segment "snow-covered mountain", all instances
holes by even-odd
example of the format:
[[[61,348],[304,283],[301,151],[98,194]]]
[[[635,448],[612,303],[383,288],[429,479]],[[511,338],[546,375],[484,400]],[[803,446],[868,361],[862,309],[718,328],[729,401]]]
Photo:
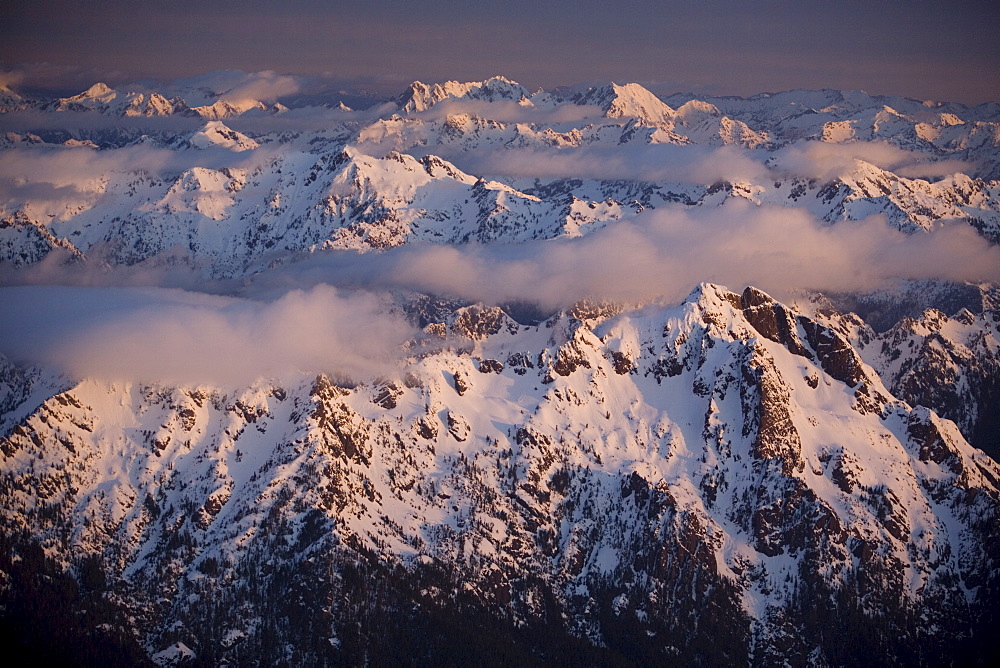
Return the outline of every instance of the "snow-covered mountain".
[[[95,558],[105,570],[109,592],[126,592],[138,639],[151,654],[183,646],[209,662],[280,659],[310,663],[326,657],[353,662],[394,633],[374,622],[399,613],[404,627],[426,614],[443,625],[453,603],[508,636],[524,651],[530,634],[545,628],[556,651],[568,651],[573,637],[602,646],[609,656],[641,661],[707,659],[731,662],[840,662],[857,650],[844,644],[844,634],[866,634],[880,652],[910,660],[940,661],[969,644],[997,596],[996,514],[1000,508],[1000,466],[968,445],[954,424],[897,399],[841,335],[749,288],[741,295],[707,284],[677,308],[649,307],[612,315],[585,305],[535,326],[521,326],[496,309],[471,307],[427,331],[443,337],[438,351],[411,359],[399,376],[345,388],[321,375],[238,388],[180,387],[56,379],[5,363],[4,530],[10,536],[27,530],[54,559],[77,566]],[[447,643],[459,643],[459,627],[440,627]],[[380,592],[366,590],[369,577],[387,578]],[[290,639],[290,644],[269,644],[271,631]]]
[[[104,115],[123,117],[151,117],[179,115],[202,117],[212,122],[244,114],[250,111],[279,111],[284,108],[279,105],[269,105],[262,101],[244,97],[232,98],[224,94],[210,94],[211,101],[201,100],[204,104],[190,104],[179,96],[167,97],[155,91],[118,91],[103,83],[98,83],[76,95],[47,102],[41,108],[45,111],[72,112],[97,112]]]
[[[864,106],[865,96],[804,94],[793,104],[793,93],[751,100],[687,101],[674,110],[638,84],[594,88],[554,107],[536,109],[530,100],[552,95],[541,92],[529,98],[523,88],[501,77],[477,83],[412,86],[398,107],[409,114],[347,121],[333,109],[329,130],[262,132],[259,124],[240,129],[238,111],[200,114],[214,121],[178,131],[76,131],[6,134],[13,156],[54,161],[71,147],[76,160],[101,160],[146,147],[172,150],[172,159],[132,168],[126,158],[72,186],[48,181],[45,173],[19,179],[0,205],[5,261],[19,264],[39,257],[17,250],[25,234],[88,255],[100,248],[102,260],[133,265],[175,246],[188,247],[192,261],[211,275],[234,276],[248,271],[263,254],[312,252],[325,248],[387,248],[414,241],[511,241],[581,235],[638,210],[683,204],[715,206],[734,198],[806,210],[825,222],[854,221],[882,213],[898,229],[917,232],[965,221],[990,241],[1000,240],[1000,214],[995,182],[975,177],[994,174],[998,126],[985,121],[961,121],[954,106],[943,112],[923,107],[906,115]],[[118,116],[195,113],[199,108],[151,94],[121,94],[99,83],[83,94],[51,103],[46,109],[96,109]],[[483,103],[521,101],[526,115],[519,121],[467,113],[425,117],[422,111],[445,99],[470,99]],[[540,179],[518,164],[521,153],[570,177]],[[598,108],[598,114],[574,121],[559,120],[565,107]],[[219,146],[237,152],[228,160],[187,150]],[[690,154],[713,167],[697,170],[661,167],[691,160]],[[824,148],[841,168],[830,171],[816,147]],[[698,154],[670,153],[672,146],[701,147]],[[436,173],[416,165],[418,159],[445,166]],[[38,195],[42,187],[61,189],[59,198]],[[725,166],[736,161],[742,167],[730,176]]]
[[[1000,604],[1000,262],[1000,121],[995,104],[973,108],[845,91],[793,91],[745,98],[660,97],[636,83],[534,93],[501,76],[481,82],[422,84],[367,110],[265,103],[232,85],[167,94],[98,84],[69,99],[32,100],[7,90],[0,101],[0,304],[10,305],[0,326],[0,616],[6,637],[54,660],[65,654],[119,664],[335,664],[460,663],[846,665],[875,656],[889,664],[990,663]],[[330,285],[359,299],[320,309],[310,287]],[[270,73],[271,90],[293,90]],[[291,349],[293,364],[270,364]]]
[[[44,109],[48,111],[68,111],[72,112],[95,111],[107,115],[128,117],[139,116],[166,116],[189,111],[189,107],[179,98],[166,99],[163,95],[153,92],[149,93],[135,92],[122,93],[102,83],[97,83],[85,91],[70,97],[57,99],[47,104]]]
[[[186,142],[186,146],[197,148],[223,147],[236,152],[256,149],[260,146],[257,142],[243,134],[230,129],[222,121],[208,121],[203,128],[191,136]]]
[[[409,87],[396,101],[402,112],[423,112],[441,101],[449,99],[460,99],[479,100],[488,102],[503,101],[523,102],[530,97],[529,91],[519,84],[501,76],[496,76],[481,82],[462,83],[455,81],[450,81],[443,84],[428,85],[418,81],[412,83]]]
[[[29,102],[25,97],[15,92],[5,85],[0,84],[0,113],[5,112],[16,111],[28,106]]]
[[[996,458],[1000,455],[996,448],[1000,440],[1000,424],[997,409],[1000,404],[1000,320],[995,309],[976,314],[964,309],[950,318],[937,309],[928,309],[918,318],[905,318],[862,349],[862,354],[876,366],[894,393],[914,405],[933,406],[941,416],[954,421],[973,443],[987,451]]]
[[[651,92],[635,82],[621,86],[613,84],[589,90],[576,98],[574,102],[581,105],[593,105],[599,107],[608,118],[632,117],[652,126],[671,126],[676,115],[674,110],[665,104]]]

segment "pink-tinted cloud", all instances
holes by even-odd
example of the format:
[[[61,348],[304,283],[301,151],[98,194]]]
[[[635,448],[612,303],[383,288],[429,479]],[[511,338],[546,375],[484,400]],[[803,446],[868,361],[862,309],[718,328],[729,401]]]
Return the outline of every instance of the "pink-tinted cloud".
[[[375,289],[402,288],[493,303],[531,301],[553,309],[586,297],[629,301],[680,300],[697,284],[706,280],[739,288],[751,284],[775,293],[799,289],[827,291],[862,291],[880,288],[895,279],[935,278],[958,281],[1000,281],[1000,247],[990,244],[965,223],[949,224],[929,233],[907,235],[887,225],[881,217],[829,226],[800,210],[732,200],[720,208],[700,209],[681,207],[644,212],[631,221],[621,221],[582,238],[552,240],[508,246],[414,246],[368,256],[345,254],[319,255],[259,280],[260,285],[326,282]]]
[[[80,288],[35,286],[0,289],[0,308],[5,313],[19,313],[19,318],[5,318],[0,325],[0,353],[25,361],[41,361],[75,377],[194,384],[246,384],[260,378],[282,378],[321,371],[340,376],[367,377],[387,371],[412,331],[400,318],[387,314],[372,295],[341,293],[325,285],[305,291],[292,290],[274,301],[256,301],[153,288]]]
[[[777,151],[771,162],[777,170],[796,175],[826,181],[846,176],[857,169],[857,161],[862,161],[909,178],[926,178],[946,176],[959,172],[971,173],[977,165],[968,161],[954,160],[933,161],[925,154],[906,150],[885,142],[862,142],[832,143],[816,141],[805,141],[796,143]]]

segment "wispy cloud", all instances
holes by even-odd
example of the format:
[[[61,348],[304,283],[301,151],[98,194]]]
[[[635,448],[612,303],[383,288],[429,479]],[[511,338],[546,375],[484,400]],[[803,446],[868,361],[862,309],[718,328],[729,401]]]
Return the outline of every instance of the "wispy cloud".
[[[714,147],[670,144],[638,145],[617,146],[594,145],[566,148],[537,148],[510,150],[505,148],[449,152],[447,148],[439,152],[467,172],[494,176],[538,178],[542,179],[575,178],[607,180],[628,179],[642,182],[681,183],[708,185],[723,180],[734,182],[767,180],[771,174],[762,162],[766,156],[732,146]]]
[[[291,291],[270,302],[207,295],[168,289],[84,288],[32,286],[0,289],[0,310],[19,316],[0,320],[0,351],[13,359],[46,363],[76,377],[184,383],[245,384],[262,377],[271,378],[321,371],[347,377],[366,377],[388,371],[403,342],[414,333],[401,318],[387,314],[373,296],[360,293],[343,293],[327,286]]]
[[[975,171],[976,163],[952,159],[937,161],[930,160],[927,154],[906,150],[882,141],[869,142],[831,143],[816,141],[806,141],[795,143],[776,152],[771,162],[777,170],[796,175],[825,181],[843,177],[858,169],[856,161],[860,160],[908,178],[929,178],[950,175],[959,172],[971,173]]]
[[[668,208],[645,212],[631,221],[620,221],[581,239],[561,239],[506,246],[410,246],[375,255],[346,253],[321,254],[258,279],[259,287],[319,283],[372,288],[402,288],[493,303],[527,301],[558,309],[586,296],[636,302],[656,298],[679,300],[698,282],[711,281],[739,288],[750,284],[778,293],[794,289],[841,291],[870,290],[900,278],[937,278],[961,281],[1000,280],[1000,248],[990,244],[966,224],[948,225],[926,234],[907,235],[887,225],[882,217],[829,226],[798,209],[753,205],[736,199],[717,209]]]
[[[258,100],[266,102],[272,102],[281,97],[294,94],[300,91],[301,87],[298,81],[295,77],[277,74],[272,71],[263,71],[248,76],[246,80],[224,92],[221,99],[233,103]]]

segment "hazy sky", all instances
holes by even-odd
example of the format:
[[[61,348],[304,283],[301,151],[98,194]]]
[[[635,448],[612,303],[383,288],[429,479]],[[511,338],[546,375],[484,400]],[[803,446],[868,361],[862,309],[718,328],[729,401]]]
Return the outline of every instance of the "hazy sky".
[[[969,103],[1000,100],[1000,41],[995,38],[1000,12],[994,1],[862,0],[728,2],[713,0],[674,2],[667,0],[579,0],[575,2],[451,0],[376,0],[343,2],[314,0],[103,0],[99,2],[35,0],[6,4],[0,12],[0,63],[6,70],[32,63],[26,83],[73,86],[100,78],[116,83],[142,78],[174,79],[218,69],[325,75],[391,91],[407,81],[477,80],[500,73],[533,88],[612,80],[643,82],[658,92],[685,91],[741,95],[794,88],[841,88]]]

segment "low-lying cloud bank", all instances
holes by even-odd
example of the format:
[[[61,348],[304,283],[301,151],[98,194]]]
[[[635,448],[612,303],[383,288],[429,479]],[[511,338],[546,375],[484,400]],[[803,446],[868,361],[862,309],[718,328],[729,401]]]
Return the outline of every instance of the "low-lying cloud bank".
[[[843,177],[856,170],[858,159],[906,178],[932,178],[949,176],[958,172],[974,173],[977,167],[976,163],[957,159],[932,160],[925,154],[900,148],[883,141],[836,143],[813,141],[800,141],[777,151],[769,161],[776,169],[797,176],[825,181]]]
[[[358,379],[393,373],[394,362],[404,354],[404,343],[417,333],[372,293],[393,290],[408,290],[494,304],[530,302],[549,312],[588,297],[635,303],[652,300],[679,302],[700,282],[716,282],[738,290],[751,284],[779,296],[801,289],[842,292],[875,290],[895,279],[936,278],[957,281],[1000,281],[1000,250],[960,221],[927,233],[908,235],[888,226],[881,217],[826,226],[803,211],[734,200],[718,208],[677,207],[646,211],[633,220],[616,222],[583,238],[549,240],[516,245],[413,245],[379,253],[323,252],[299,262],[279,265],[243,284],[197,283],[176,266],[164,273],[123,268],[95,271],[79,264],[50,266],[43,282],[34,267],[33,282],[72,283],[104,287],[37,285],[0,288],[0,352],[18,361],[41,362],[76,377],[232,385],[319,371]],[[113,287],[144,282],[185,286],[187,290],[152,287]],[[191,290],[231,292],[242,296],[217,296]],[[7,285],[19,284],[16,273],[4,277]]]
[[[906,234],[888,226],[881,217],[826,226],[802,210],[732,201],[719,208],[704,209],[676,208],[647,211],[628,222],[620,221],[580,239],[561,239],[506,246],[408,246],[380,254],[324,253],[257,277],[254,284],[258,289],[326,283],[368,289],[401,288],[492,303],[533,302],[547,309],[563,307],[585,297],[639,302],[651,299],[681,300],[699,282],[710,281],[738,288],[751,284],[777,294],[800,289],[841,292],[874,290],[895,279],[933,278],[960,281],[1000,281],[1000,247],[991,245],[965,223],[948,224],[930,233]]]
[[[762,162],[764,155],[732,146],[714,147],[664,144],[652,145],[639,144],[622,146],[590,146],[563,148],[508,149],[504,148],[470,151],[454,151],[433,149],[468,173],[499,177],[551,179],[574,178],[605,180],[633,179],[639,182],[709,184],[722,180],[731,181],[766,182],[773,176]]]
[[[289,152],[269,145],[249,151],[234,152],[224,147],[213,147],[185,152],[148,144],[137,144],[115,149],[98,149],[85,145],[47,145],[42,147],[22,146],[4,149],[0,167],[0,214],[12,213],[30,204],[36,212],[52,213],[53,217],[67,215],[67,211],[86,210],[105,194],[109,181],[119,183],[131,178],[141,179],[156,178],[171,182],[186,171],[197,167],[209,169],[230,168],[252,170],[262,167]]]
[[[748,149],[733,145],[722,146],[658,144],[640,144],[617,146],[599,145],[509,149],[504,147],[470,150],[436,146],[425,149],[413,147],[408,150],[415,153],[434,153],[453,162],[467,173],[497,177],[552,179],[571,178],[606,180],[628,179],[643,182],[706,185],[721,181],[763,184],[792,177],[826,182],[847,177],[858,169],[858,160],[906,178],[931,180],[961,172],[974,175],[979,167],[975,162],[952,159],[932,159],[928,155],[899,148],[884,142],[858,142],[835,144],[817,141],[801,141],[773,152],[762,149]]]
[[[284,378],[291,374],[324,372],[347,377],[367,377],[388,371],[413,331],[401,318],[387,313],[373,296],[359,293],[346,294],[324,285],[304,291],[292,290],[272,302],[208,295],[162,288],[97,288],[30,286],[0,289],[0,312],[14,315],[0,319],[0,352],[15,360],[44,363],[74,377],[153,382],[236,385],[249,383],[259,378]]]

